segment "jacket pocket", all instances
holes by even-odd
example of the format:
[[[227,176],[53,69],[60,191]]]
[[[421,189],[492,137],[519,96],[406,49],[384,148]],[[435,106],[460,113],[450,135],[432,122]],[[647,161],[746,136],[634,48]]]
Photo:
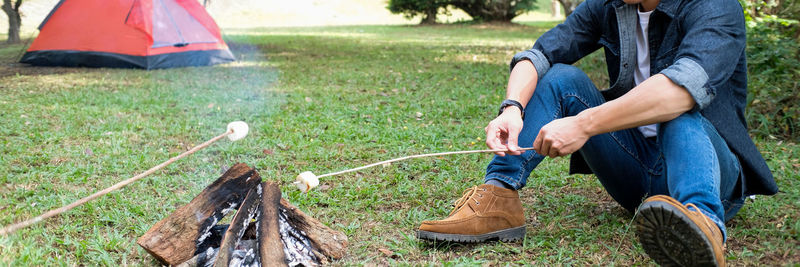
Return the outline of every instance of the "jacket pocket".
[[[619,50],[620,50],[618,42],[610,41],[608,37],[604,36],[603,36],[599,39],[598,43],[604,47],[606,53],[609,54],[609,53],[615,56],[619,56],[620,52]]]

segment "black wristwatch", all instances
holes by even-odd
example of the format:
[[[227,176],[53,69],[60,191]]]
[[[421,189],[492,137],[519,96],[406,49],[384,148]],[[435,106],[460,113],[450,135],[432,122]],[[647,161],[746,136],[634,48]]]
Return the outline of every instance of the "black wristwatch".
[[[505,108],[509,106],[515,106],[520,109],[522,119],[524,120],[525,114],[524,109],[521,103],[517,101],[510,99],[505,99],[501,104],[499,109],[498,116],[502,114],[503,113]]]

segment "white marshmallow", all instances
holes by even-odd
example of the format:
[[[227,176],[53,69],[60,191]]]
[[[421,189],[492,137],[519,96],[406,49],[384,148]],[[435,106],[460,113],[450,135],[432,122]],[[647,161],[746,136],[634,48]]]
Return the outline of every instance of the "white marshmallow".
[[[319,185],[319,180],[316,175],[309,171],[308,171],[300,173],[296,178],[296,180],[294,183],[301,191],[305,193],[309,191],[315,187]]]
[[[239,140],[243,138],[248,134],[249,128],[248,124],[242,121],[235,121],[230,123],[226,126],[228,131],[234,130],[232,131],[234,132],[226,136],[232,141],[236,141]]]

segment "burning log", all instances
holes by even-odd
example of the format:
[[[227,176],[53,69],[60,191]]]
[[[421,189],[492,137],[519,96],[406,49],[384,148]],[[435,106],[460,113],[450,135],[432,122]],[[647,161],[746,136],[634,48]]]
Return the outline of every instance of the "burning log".
[[[247,192],[259,184],[261,179],[256,171],[244,164],[236,164],[227,171],[218,179],[206,188],[188,204],[178,209],[169,216],[155,224],[151,229],[138,239],[137,243],[160,261],[170,265],[177,265],[193,257],[198,248],[208,247],[212,228],[226,215],[240,205]]]
[[[255,170],[244,164],[236,164],[189,203],[155,225],[136,242],[162,262],[169,265],[190,266],[313,266],[327,263],[331,259],[339,259],[344,256],[348,238],[342,233],[331,229],[312,217],[307,215],[281,197],[280,189],[276,184],[268,182],[259,183],[260,178]],[[237,207],[239,208],[229,225],[217,225],[220,219],[229,211]]]
[[[260,215],[257,211],[261,197],[261,193],[263,186],[260,184],[256,186],[256,190],[250,190],[244,200],[241,206],[233,218],[222,240],[217,257],[214,263],[214,267],[218,267],[229,266],[240,242],[243,242],[242,238],[249,225],[252,220],[258,220]],[[237,257],[237,262],[241,262],[250,265],[255,259],[256,253],[251,246],[242,250],[244,254]]]
[[[261,215],[259,222],[259,252],[261,259],[262,266],[270,262],[285,262],[284,246],[282,241],[279,222],[281,194],[280,189],[276,186],[271,184],[265,187],[262,196],[260,209]]]

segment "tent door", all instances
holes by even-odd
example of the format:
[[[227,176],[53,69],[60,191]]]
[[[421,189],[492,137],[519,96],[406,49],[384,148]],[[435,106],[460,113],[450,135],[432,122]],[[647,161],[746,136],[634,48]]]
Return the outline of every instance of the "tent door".
[[[215,43],[219,41],[214,36],[186,10],[173,0],[153,0],[152,24],[153,48],[172,46],[180,47],[195,43]]]

